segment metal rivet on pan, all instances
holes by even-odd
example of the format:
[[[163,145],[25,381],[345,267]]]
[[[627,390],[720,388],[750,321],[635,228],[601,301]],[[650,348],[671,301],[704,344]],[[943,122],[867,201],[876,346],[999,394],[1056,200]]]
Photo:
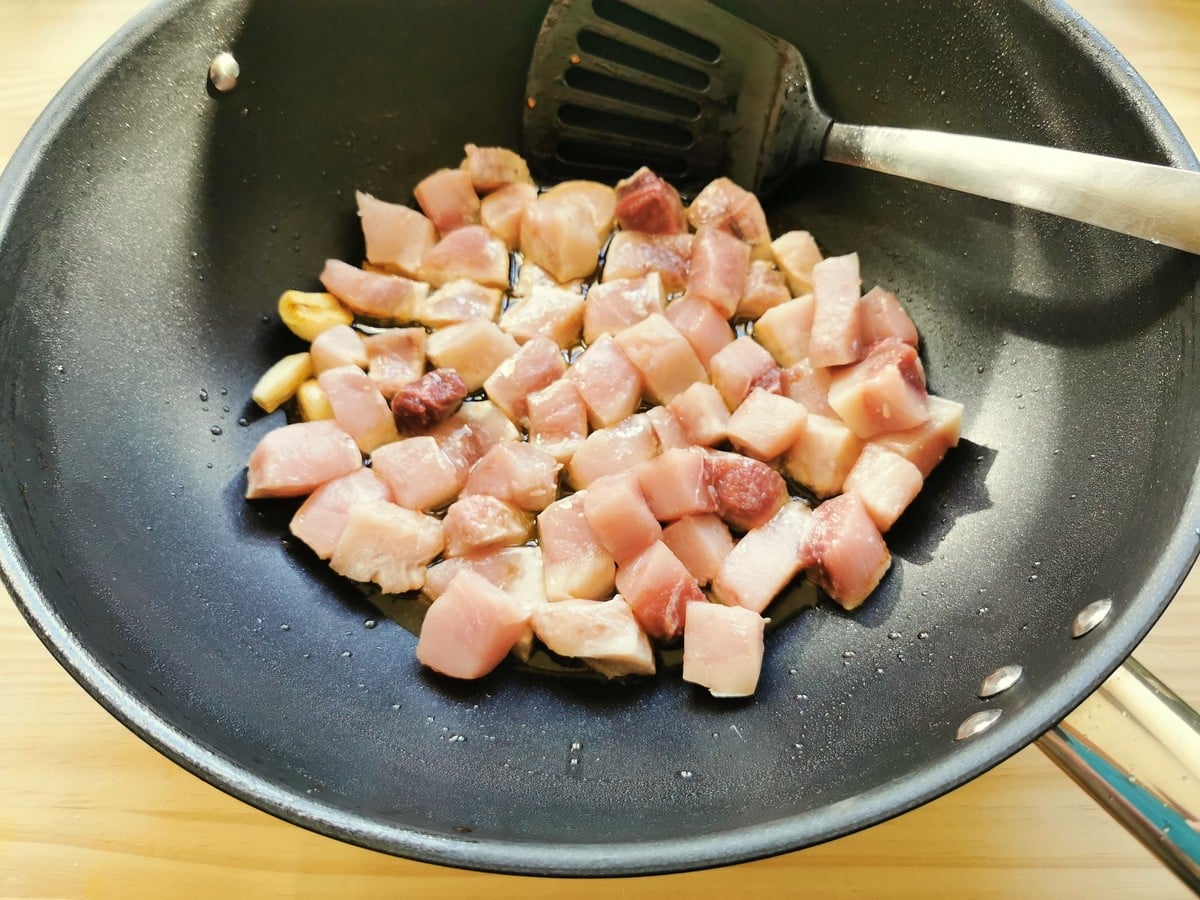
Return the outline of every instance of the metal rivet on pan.
[[[1002,714],[1002,709],[992,708],[975,713],[965,719],[958,728],[955,734],[954,741],[961,741],[985,732],[995,724]]]
[[[210,64],[209,77],[215,89],[221,92],[229,92],[236,86],[238,77],[240,73],[240,65],[231,53],[224,51],[215,56]]]
[[[1023,666],[1014,664],[1001,667],[991,673],[983,679],[978,692],[979,698],[989,698],[1007,690],[1018,682],[1023,674]]]
[[[1079,638],[1092,630],[1104,620],[1112,609],[1112,600],[1107,598],[1092,603],[1083,608],[1072,621],[1071,632],[1073,638]]]

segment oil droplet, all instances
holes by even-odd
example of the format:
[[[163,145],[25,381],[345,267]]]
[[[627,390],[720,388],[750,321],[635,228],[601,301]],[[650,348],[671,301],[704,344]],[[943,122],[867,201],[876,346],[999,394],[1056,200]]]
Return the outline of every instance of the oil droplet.
[[[374,629],[378,624],[377,620],[373,619],[369,619],[364,622],[364,628],[369,629]]]
[[[238,420],[238,426],[245,427],[249,425],[249,420],[245,417],[240,417]]]
[[[851,650],[847,650],[842,653],[842,659],[853,659],[855,656],[855,652]]]
[[[901,637],[900,633],[896,632],[897,631],[893,631],[889,633],[888,638],[891,640],[896,640]]]
[[[207,402],[209,399],[209,395],[206,389],[201,389],[199,392],[199,398],[201,402]]]
[[[341,653],[342,658],[348,658],[352,657],[352,651],[346,650]]]
[[[223,434],[223,429],[218,425],[214,425],[210,427],[210,432],[215,436],[219,436]]]
[[[288,624],[283,624],[279,627],[281,631],[290,631],[292,627]]]
[[[448,739],[449,742],[460,743],[465,742],[466,740],[465,736],[461,734],[456,733],[450,735]]]
[[[922,631],[918,633],[918,639],[923,640],[928,639],[929,635],[927,631]]]
[[[681,770],[677,772],[677,777],[684,780],[692,779],[694,773],[689,770]]]

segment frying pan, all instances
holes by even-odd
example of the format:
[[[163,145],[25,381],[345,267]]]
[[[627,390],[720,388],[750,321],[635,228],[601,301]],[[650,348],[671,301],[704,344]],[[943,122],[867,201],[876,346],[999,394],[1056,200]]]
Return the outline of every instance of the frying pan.
[[[871,604],[851,616],[824,605],[788,621],[771,636],[759,696],[741,705],[708,702],[671,678],[622,687],[507,671],[477,685],[448,685],[415,667],[412,636],[377,613],[306,554],[281,542],[291,507],[245,505],[241,467],[255,441],[278,421],[253,415],[246,401],[258,372],[294,345],[268,313],[281,287],[310,285],[323,257],[360,255],[351,189],[404,198],[420,174],[458,160],[463,142],[518,144],[524,70],[542,5],[175,2],[144,13],[69,84],[16,155],[0,186],[0,544],[5,579],[39,636],[97,698],[152,744],[222,788],[296,822],[361,844],[436,862],[505,871],[574,874],[652,872],[719,864],[812,844],[914,807],[994,765],[1056,722],[1109,674],[1160,614],[1197,554],[1196,259],[1026,211],[854,172],[821,171],[771,204],[773,229],[808,226],[831,252],[858,249],[866,272],[905,297],[921,330],[932,387],[969,405],[964,444],[941,467],[890,539],[898,562]],[[728,8],[803,48],[831,112],[854,120],[943,127],[1181,166],[1196,162],[1158,104],[1108,47],[1058,4],[964,2],[935,10],[813,2]],[[243,65],[243,82],[228,96],[207,95],[203,76],[213,53],[229,45]],[[976,696],[982,677],[1011,663],[1023,666],[1023,679],[990,702]],[[1083,606],[1110,597],[1113,611],[1082,639],[1069,630]],[[985,708],[1003,711],[990,730],[955,742],[960,723]]]

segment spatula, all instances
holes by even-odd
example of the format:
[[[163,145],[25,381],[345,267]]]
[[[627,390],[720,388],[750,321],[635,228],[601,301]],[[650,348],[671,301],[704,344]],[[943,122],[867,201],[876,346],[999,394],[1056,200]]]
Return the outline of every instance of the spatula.
[[[1048,212],[1200,254],[1200,173],[1137,162],[976,136],[834,122],[813,99],[806,64],[796,48],[703,0],[553,0],[538,36],[528,77],[524,123],[525,153],[535,168],[551,177],[618,177],[646,164],[684,189],[697,189],[717,175],[726,175],[746,188],[767,193],[804,166],[823,160],[867,168]]]

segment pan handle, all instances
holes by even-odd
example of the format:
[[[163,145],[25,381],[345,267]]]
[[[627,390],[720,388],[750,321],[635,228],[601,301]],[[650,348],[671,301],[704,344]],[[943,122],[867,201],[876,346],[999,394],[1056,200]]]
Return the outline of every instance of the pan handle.
[[[1200,893],[1200,715],[1132,657],[1062,722],[1039,739],[1038,745],[1048,756],[1199,895]]]

